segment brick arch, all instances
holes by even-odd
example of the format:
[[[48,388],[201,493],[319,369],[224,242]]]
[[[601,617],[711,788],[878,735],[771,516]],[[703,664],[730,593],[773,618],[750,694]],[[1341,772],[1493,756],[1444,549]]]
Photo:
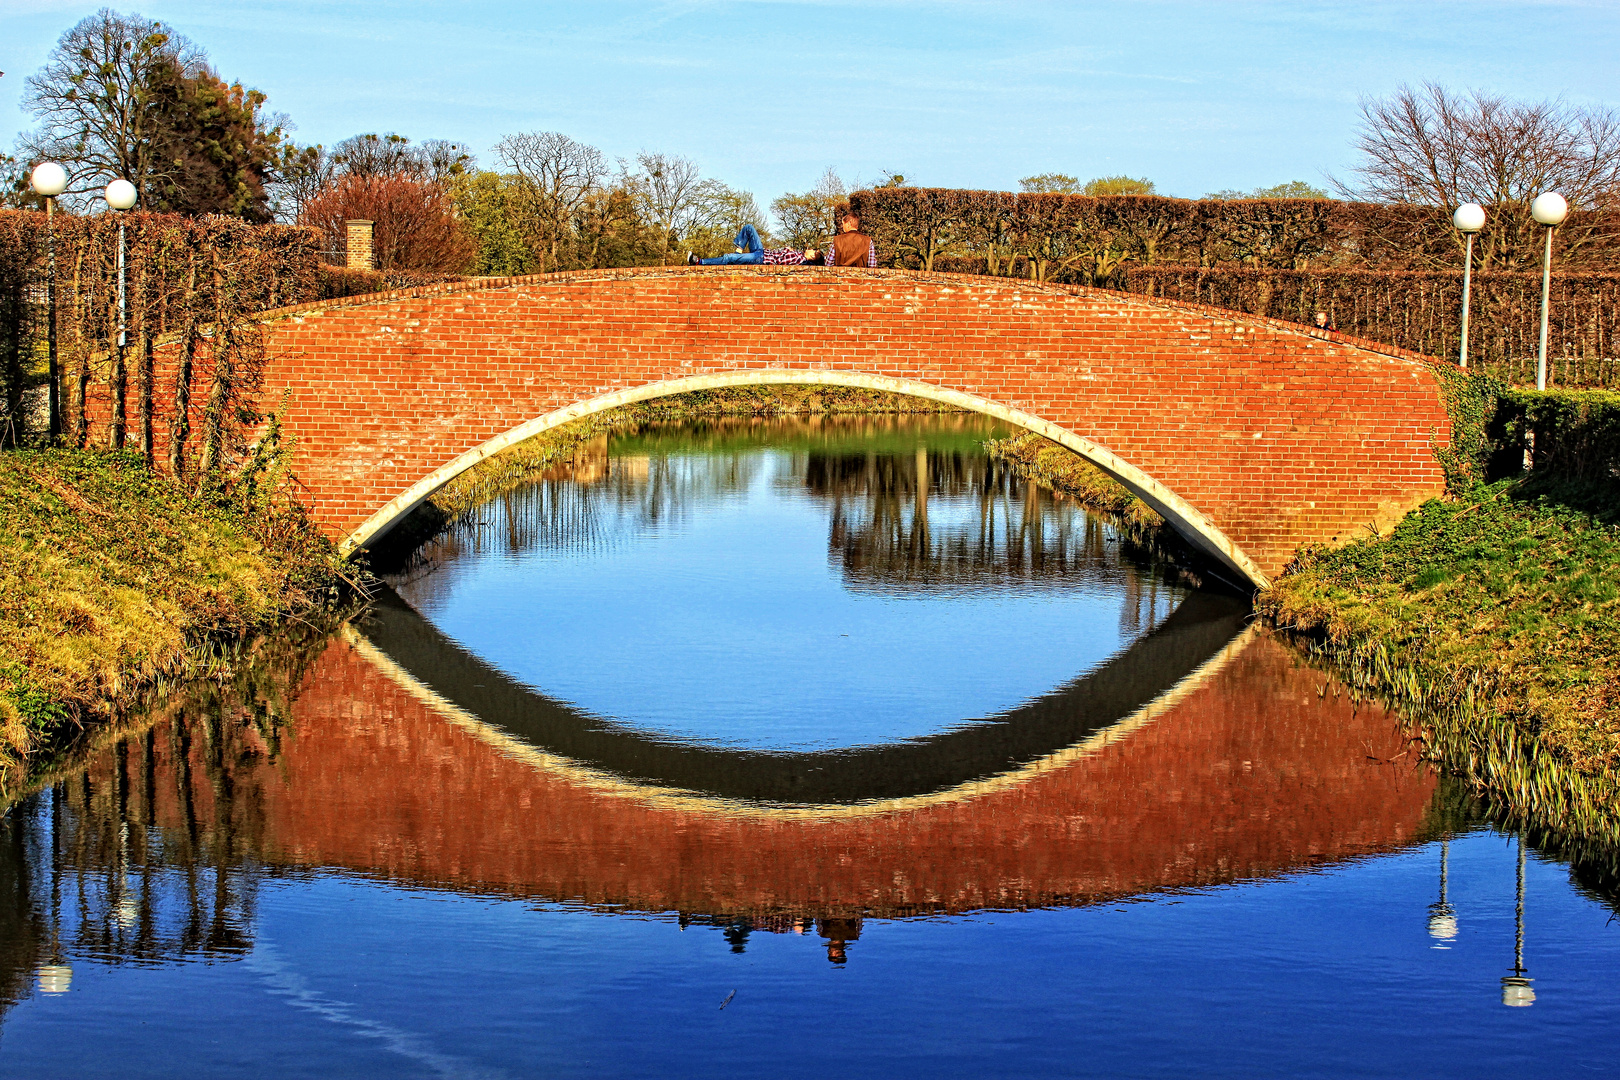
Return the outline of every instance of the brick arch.
[[[1451,439],[1435,360],[1331,333],[1227,311],[1096,289],[913,271],[787,267],[711,268],[674,267],[603,270],[466,282],[323,302],[263,313],[265,364],[259,408],[278,412],[297,445],[296,467],[311,515],[333,539],[360,547],[454,473],[515,440],[595,409],[696,386],[791,381],[881,387],[958,404],[1039,432],[1091,459],[1159,510],[1190,542],[1260,588],[1304,545],[1343,542],[1370,525],[1383,527],[1444,487],[1434,450]],[[159,384],[172,378],[174,345],[159,350]],[[89,402],[91,414],[109,415],[105,400]]]
[[[732,387],[786,385],[825,385],[891,392],[943,403],[1000,419],[1065,446],[1109,474],[1162,515],[1175,530],[1199,550],[1248,581],[1263,587],[1267,580],[1257,565],[1207,517],[1161,482],[1091,440],[1030,414],[972,394],[910,379],[860,372],[765,369],[722,372],[665,381],[610,393],[534,418],[490,439],[440,467],[391,500],[339,543],[345,553],[363,548],[378,539],[445,484],[487,458],[546,431],[611,408],[692,391]]]

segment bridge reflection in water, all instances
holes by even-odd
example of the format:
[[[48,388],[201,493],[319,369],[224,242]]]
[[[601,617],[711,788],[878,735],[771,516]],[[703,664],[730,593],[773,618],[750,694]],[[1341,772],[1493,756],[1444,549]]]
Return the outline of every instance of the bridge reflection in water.
[[[402,604],[385,602],[363,631],[333,641],[307,670],[285,716],[252,707],[171,718],[96,755],[80,772],[12,812],[0,858],[0,912],[11,996],[29,972],[64,956],[139,962],[237,956],[250,949],[256,889],[266,880],[326,867],[405,886],[670,916],[723,926],[736,949],[754,929],[819,931],[837,962],[866,919],[1090,903],[1276,875],[1424,841],[1437,829],[1434,775],[1412,763],[1393,717],[1323,689],[1324,677],[1267,637],[1236,633],[1242,616],[1224,605],[1188,602],[1122,664],[1108,666],[1018,713],[901,748],[857,752],[837,780],[817,779],[837,755],[751,755],[656,743],[532,694],[462,652]]]

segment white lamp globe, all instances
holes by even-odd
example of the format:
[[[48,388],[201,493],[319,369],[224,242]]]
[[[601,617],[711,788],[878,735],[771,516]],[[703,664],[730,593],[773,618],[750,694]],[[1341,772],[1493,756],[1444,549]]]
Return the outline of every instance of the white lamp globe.
[[[35,167],[30,177],[32,190],[41,196],[52,197],[59,196],[66,188],[68,181],[67,174],[63,166],[54,162],[44,162]]]
[[[133,207],[137,199],[137,193],[133,184],[126,179],[116,179],[107,185],[105,192],[105,198],[108,205],[116,210],[127,210]]]
[[[1453,214],[1453,223],[1456,229],[1464,233],[1477,233],[1482,229],[1486,221],[1486,213],[1483,207],[1476,203],[1467,203],[1459,206]]]
[[[1532,202],[1531,209],[1532,216],[1538,223],[1548,226],[1557,226],[1563,222],[1568,212],[1568,204],[1564,197],[1555,192],[1547,192],[1540,195]]]

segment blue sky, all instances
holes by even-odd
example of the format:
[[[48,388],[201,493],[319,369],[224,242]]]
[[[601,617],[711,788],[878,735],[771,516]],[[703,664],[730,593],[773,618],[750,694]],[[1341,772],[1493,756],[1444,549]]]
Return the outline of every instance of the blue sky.
[[[490,164],[489,148],[506,132],[557,129],[619,157],[644,148],[680,153],[765,203],[785,190],[805,190],[829,164],[848,179],[871,180],[887,169],[932,186],[1015,188],[1019,177],[1052,169],[1088,177],[1121,173],[1150,177],[1164,193],[1186,196],[1349,172],[1358,97],[1423,79],[1535,98],[1563,96],[1582,104],[1620,105],[1620,2],[1213,2],[977,3],[744,0],[740,2],[537,4],[509,3],[147,0],[113,5],[166,21],[205,48],[223,76],[262,89],[296,124],[300,141],[329,143],[364,130],[463,140]],[[0,140],[30,124],[19,107],[24,77],[37,69],[60,34],[97,5],[53,0],[0,0]]]

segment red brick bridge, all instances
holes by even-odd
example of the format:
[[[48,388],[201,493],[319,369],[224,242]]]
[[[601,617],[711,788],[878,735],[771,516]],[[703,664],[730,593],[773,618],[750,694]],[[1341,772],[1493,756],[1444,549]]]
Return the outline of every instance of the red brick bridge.
[[[931,273],[803,267],[679,268],[592,271],[472,282],[323,302],[267,313],[266,409],[285,404],[285,426],[298,438],[298,469],[315,519],[350,550],[370,543],[454,475],[518,441],[604,408],[691,389],[744,384],[817,383],[890,389],[990,413],[1066,445],[1114,476],[1164,516],[1187,540],[1256,586],[1264,586],[1302,545],[1343,540],[1374,522],[1383,526],[1443,488],[1433,450],[1451,436],[1432,360],[1279,321],[1101,290]]]

